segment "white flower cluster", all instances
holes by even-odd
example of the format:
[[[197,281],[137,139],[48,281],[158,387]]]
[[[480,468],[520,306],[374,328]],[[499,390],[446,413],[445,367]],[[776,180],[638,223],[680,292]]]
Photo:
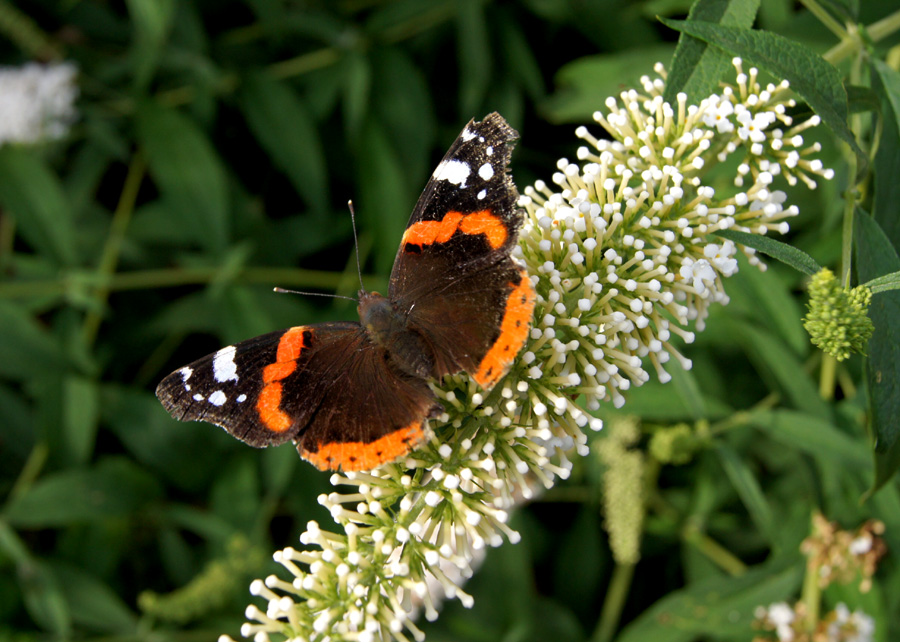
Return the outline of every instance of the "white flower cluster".
[[[19,67],[0,67],[0,145],[10,143],[35,143],[64,137],[77,116],[74,103],[78,95],[78,88],[76,84],[77,69],[73,63],[43,64],[29,63]]]
[[[433,438],[403,461],[368,472],[334,474],[331,483],[351,489],[319,497],[343,533],[326,532],[312,521],[300,541],[314,549],[280,551],[275,557],[293,577],[289,582],[275,576],[253,583],[253,593],[268,600],[266,611],[250,606],[242,635],[266,642],[273,633],[291,640],[402,640],[423,638],[412,619],[420,612],[434,619],[441,599],[456,597],[467,606],[472,598],[459,588],[488,547],[519,538],[507,525],[510,508],[569,474],[572,466],[566,452],[587,453],[586,427],[598,431],[603,425],[573,401],[582,397],[590,411],[604,398],[622,404],[621,391],[650,379],[643,365],[648,359],[664,382],[669,376],[662,367],[673,356],[687,368],[690,364],[671,343],[675,336],[691,342],[690,322],[701,326],[710,302],[727,302],[721,280],[736,273],[738,249],[758,263],[751,251],[709,236],[718,230],[735,229],[761,234],[787,231],[785,219],[798,213],[771,185],[777,176],[829,175],[814,161],[798,160],[806,155],[799,132],[816,119],[786,130],[784,86],[760,89],[753,71],[745,78],[738,60],[738,86],[689,108],[683,95],[674,108],[663,101],[664,80],[643,79],[645,93],[627,92],[608,102],[609,114],[596,116],[614,140],[596,140],[582,127],[576,133],[592,145],[578,151],[581,166],[561,160],[553,180],[558,192],[541,183],[526,189],[520,201],[528,216],[514,255],[526,265],[538,295],[530,339],[510,373],[487,394],[467,376],[447,377],[435,391],[446,411],[432,426]],[[747,149],[738,182],[753,179],[749,188],[723,197],[702,180],[710,164],[741,149]]]
[[[755,617],[765,626],[774,630],[779,642],[793,642],[795,635],[794,626],[797,616],[793,608],[785,602],[779,602],[771,604],[767,607],[760,606],[756,608]]]
[[[825,615],[815,633],[811,634],[805,630],[806,624],[795,609],[785,602],[776,602],[767,607],[761,606],[757,607],[754,614],[759,625],[775,634],[775,639],[779,642],[805,642],[811,640],[822,642],[870,642],[874,640],[875,626],[874,619],[859,609],[851,612],[845,603],[838,603],[833,611]]]
[[[833,613],[833,619],[827,627],[828,642],[873,642],[875,629],[874,619],[859,609],[851,612],[844,603],[839,603]]]
[[[460,588],[483,558],[485,547],[518,541],[519,535],[507,525],[511,508],[532,496],[539,485],[550,487],[557,478],[567,478],[572,466],[564,451],[588,452],[582,426],[599,430],[603,424],[580,410],[569,398],[552,393],[552,384],[530,380],[525,370],[514,370],[486,397],[468,376],[449,377],[437,392],[446,410],[430,441],[403,461],[368,472],[350,472],[332,475],[332,485],[353,487],[353,492],[323,494],[319,500],[343,530],[343,535],[324,531],[312,521],[300,541],[317,549],[300,552],[289,548],[274,555],[294,578],[289,583],[273,575],[252,585],[251,592],[268,600],[266,612],[251,605],[241,634],[264,642],[272,632],[298,639],[362,640],[406,639],[406,631],[419,641],[424,637],[413,621],[418,612],[433,620],[443,599],[453,597],[470,606],[473,599]]]
[[[585,395],[588,409],[598,409],[601,400],[610,399],[619,408],[625,401],[622,391],[648,381],[647,361],[663,383],[671,378],[662,365],[674,357],[685,369],[692,365],[671,342],[676,335],[689,344],[694,337],[689,324],[702,331],[710,303],[728,303],[722,280],[738,272],[737,251],[743,252],[754,265],[764,268],[753,250],[711,235],[727,229],[757,234],[786,233],[797,208],[785,205],[786,193],[771,187],[778,176],[815,187],[814,174],[829,178],[834,174],[806,156],[820,149],[817,144],[805,148],[801,131],[820,122],[816,116],[794,126],[785,110],[794,104],[787,94],[787,83],[760,87],[755,68],[745,75],[740,59],[735,59],[737,84],[692,106],[682,93],[674,106],[663,100],[665,70],[657,66],[658,79],[642,78],[643,93],[631,89],[607,101],[608,112],[593,115],[613,139],[599,140],[581,126],[575,134],[590,144],[578,150],[579,164],[560,159],[552,187],[540,181],[525,190],[519,202],[529,215],[519,248],[521,257],[540,274],[532,342],[523,358],[535,364],[530,375],[540,379],[547,364],[572,379],[571,393]],[[712,185],[712,165],[743,151],[735,183],[739,188],[720,194]],[[567,351],[573,354],[564,369],[554,368]]]

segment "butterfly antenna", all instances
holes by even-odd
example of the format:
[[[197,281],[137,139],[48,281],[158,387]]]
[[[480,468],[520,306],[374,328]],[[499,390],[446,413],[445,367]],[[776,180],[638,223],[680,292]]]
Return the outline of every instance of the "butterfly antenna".
[[[346,299],[346,300],[357,301],[357,299],[352,297],[341,295],[320,293],[303,291],[299,291],[278,287],[273,288],[274,292],[284,294],[294,294],[306,296],[318,296],[322,297]]]
[[[348,207],[350,212],[354,239],[354,244],[360,287],[363,291],[365,289],[363,285],[361,270],[357,232],[355,222],[355,212],[352,200],[348,200]]]

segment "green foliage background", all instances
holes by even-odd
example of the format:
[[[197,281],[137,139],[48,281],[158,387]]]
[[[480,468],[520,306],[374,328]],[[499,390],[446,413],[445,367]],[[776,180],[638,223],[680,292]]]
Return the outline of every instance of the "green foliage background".
[[[307,520],[330,521],[315,497],[329,488],[327,476],[300,462],[292,448],[253,451],[211,426],[173,422],[152,395],[156,383],[168,372],[223,345],[297,323],[355,318],[352,303],[272,294],[272,285],[353,295],[357,286],[347,199],[356,204],[366,287],[383,291],[402,228],[433,167],[466,121],[497,109],[521,132],[512,170],[520,189],[536,178],[549,179],[558,156],[575,157],[574,123],[586,123],[602,102],[673,56],[677,35],[654,17],[685,18],[688,0],[480,0],[200,1],[0,1],[0,63],[68,59],[80,65],[81,117],[67,140],[37,148],[2,147],[0,159],[0,639],[213,639],[222,631],[237,637],[250,579],[275,571],[270,552],[296,542]],[[749,640],[753,606],[797,598],[805,567],[798,551],[814,509],[850,528],[873,516],[886,522],[888,548],[900,551],[900,491],[890,476],[897,464],[896,450],[879,456],[880,491],[860,504],[875,475],[868,435],[863,432],[865,378],[860,358],[840,369],[837,401],[823,398],[817,386],[819,359],[802,329],[802,275],[774,263],[765,274],[746,266],[727,284],[732,303],[714,313],[688,352],[695,367],[664,386],[652,382],[634,391],[625,409],[647,423],[712,422],[711,441],[687,466],[662,468],[639,563],[623,608],[619,641]],[[613,569],[600,514],[601,465],[593,456],[577,462],[574,477],[516,514],[523,542],[490,551],[483,568],[466,587],[476,599],[470,611],[453,602],[427,631],[430,640],[584,640],[594,635]],[[851,177],[834,141],[821,130],[826,161],[839,175],[815,191],[793,190],[791,199],[802,208],[790,240],[823,265],[838,265],[843,245],[841,199]],[[868,103],[884,101],[886,123],[865,200],[880,224],[857,237],[882,239],[886,259],[864,263],[868,279],[896,269],[896,215],[897,111],[891,112],[891,70],[887,68]],[[900,635],[900,567],[889,557],[867,596],[847,587],[825,595],[827,604],[842,600],[876,617],[877,641]],[[835,38],[810,12],[786,0],[764,0],[755,24],[822,53]],[[830,8],[870,24],[897,8],[894,1],[832,2]],[[881,326],[888,357],[894,353],[888,298]]]

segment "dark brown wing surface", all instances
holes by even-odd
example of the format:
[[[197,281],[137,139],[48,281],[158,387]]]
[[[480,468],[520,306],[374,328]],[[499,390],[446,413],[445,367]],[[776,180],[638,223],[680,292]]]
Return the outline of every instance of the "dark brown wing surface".
[[[490,388],[506,371],[527,338],[534,302],[534,290],[522,269],[510,258],[522,221],[522,212],[516,209],[517,191],[507,172],[512,143],[518,134],[495,112],[479,122],[470,122],[439,164],[421,196],[401,242],[393,270],[389,295],[400,313],[407,315],[409,327],[424,336],[435,352],[435,376],[466,370],[485,388]]]
[[[297,327],[263,336],[225,348],[169,375],[157,388],[157,396],[175,419],[204,421],[216,424],[256,448],[295,440],[301,455],[319,468],[370,469],[401,456],[424,438],[423,419],[441,410],[426,382],[403,374],[390,364],[383,350],[375,346],[357,323],[333,323]]]

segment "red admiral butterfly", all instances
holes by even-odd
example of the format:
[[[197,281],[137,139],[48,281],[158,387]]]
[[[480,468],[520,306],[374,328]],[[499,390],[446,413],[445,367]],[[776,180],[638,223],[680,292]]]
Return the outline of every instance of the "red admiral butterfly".
[[[423,423],[443,411],[426,380],[465,370],[483,389],[490,389],[505,375],[528,335],[536,295],[526,272],[510,257],[523,216],[516,208],[517,192],[507,172],[512,143],[518,135],[499,114],[492,113],[479,122],[470,121],[433,173],[412,214],[395,259],[387,296],[359,291],[359,322],[321,323],[274,332],[224,348],[168,375],[155,391],[166,410],[177,420],[202,420],[218,425],[255,448],[295,441],[300,455],[321,469],[368,470],[404,455],[424,439]]]

